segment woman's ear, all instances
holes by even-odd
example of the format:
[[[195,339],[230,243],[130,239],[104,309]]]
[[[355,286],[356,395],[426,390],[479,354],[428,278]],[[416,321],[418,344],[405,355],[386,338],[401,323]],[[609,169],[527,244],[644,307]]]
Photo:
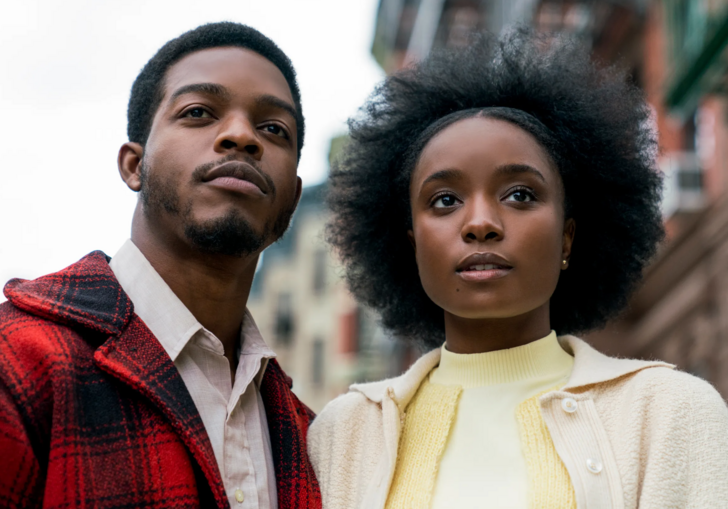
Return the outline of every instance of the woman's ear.
[[[575,235],[575,228],[576,226],[574,218],[570,218],[565,221],[563,233],[562,246],[562,269],[568,268],[573,243]]]
[[[411,245],[415,251],[416,253],[416,246],[415,239],[414,235],[413,230],[408,230],[407,233],[408,238]]]
[[[122,179],[132,191],[139,192],[141,189],[141,179],[140,175],[141,169],[141,165],[144,149],[141,144],[133,142],[127,142],[122,145],[119,151],[117,163],[119,172]]]

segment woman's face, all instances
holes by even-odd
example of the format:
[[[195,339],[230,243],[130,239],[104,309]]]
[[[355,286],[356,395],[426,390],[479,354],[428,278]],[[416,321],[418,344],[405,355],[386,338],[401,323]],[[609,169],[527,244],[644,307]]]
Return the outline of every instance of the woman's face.
[[[410,192],[413,227],[408,233],[414,247],[422,285],[430,298],[448,314],[467,319],[503,319],[535,314],[548,320],[548,302],[556,287],[563,261],[569,257],[574,233],[574,221],[564,219],[564,194],[561,179],[551,158],[530,134],[509,122],[481,117],[458,121],[437,134],[424,149],[411,177]]]

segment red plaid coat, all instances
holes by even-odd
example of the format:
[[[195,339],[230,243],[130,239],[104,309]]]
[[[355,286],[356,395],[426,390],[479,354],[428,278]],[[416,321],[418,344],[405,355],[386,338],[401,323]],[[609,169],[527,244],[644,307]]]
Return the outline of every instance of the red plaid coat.
[[[156,338],[133,311],[133,305],[116,280],[103,253],[95,251],[65,270],[31,281],[11,280],[3,290],[9,301],[0,305],[0,507],[89,508],[166,508],[229,507],[213,451],[200,416],[176,368]],[[269,425],[280,509],[321,508],[319,488],[306,453],[306,432],[314,415],[291,391],[291,381],[274,360],[269,363],[260,387]]]

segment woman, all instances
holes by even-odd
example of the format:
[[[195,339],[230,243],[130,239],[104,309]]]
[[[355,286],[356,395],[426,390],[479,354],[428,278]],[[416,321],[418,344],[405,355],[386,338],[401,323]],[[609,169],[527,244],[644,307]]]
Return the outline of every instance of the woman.
[[[711,385],[662,363],[608,358],[571,334],[600,328],[623,308],[663,235],[659,204],[662,179],[655,169],[656,142],[648,108],[640,92],[612,70],[598,70],[579,46],[564,40],[542,40],[522,29],[496,40],[484,36],[465,51],[441,53],[383,82],[351,126],[351,141],[331,180],[331,240],[345,263],[350,288],[359,300],[379,311],[384,327],[431,350],[399,378],[357,385],[326,407],[309,430],[309,451],[321,488],[325,508],[694,508],[728,507],[728,408]]]

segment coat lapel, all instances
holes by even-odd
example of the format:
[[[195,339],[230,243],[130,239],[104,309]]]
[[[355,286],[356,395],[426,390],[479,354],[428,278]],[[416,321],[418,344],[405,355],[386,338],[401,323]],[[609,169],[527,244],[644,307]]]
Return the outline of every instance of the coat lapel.
[[[276,360],[271,359],[262,380],[260,390],[266,413],[269,428],[276,478],[279,509],[321,509],[320,493],[314,471],[308,459],[306,444],[306,437],[309,423],[315,415],[310,410],[297,400],[291,391],[292,380],[284,374]]]
[[[178,371],[161,345],[141,320],[135,315],[120,336],[111,338],[95,351],[94,360],[100,368],[148,398],[165,415],[200,467],[209,485],[218,507],[229,507],[228,501],[211,444],[198,411]]]

